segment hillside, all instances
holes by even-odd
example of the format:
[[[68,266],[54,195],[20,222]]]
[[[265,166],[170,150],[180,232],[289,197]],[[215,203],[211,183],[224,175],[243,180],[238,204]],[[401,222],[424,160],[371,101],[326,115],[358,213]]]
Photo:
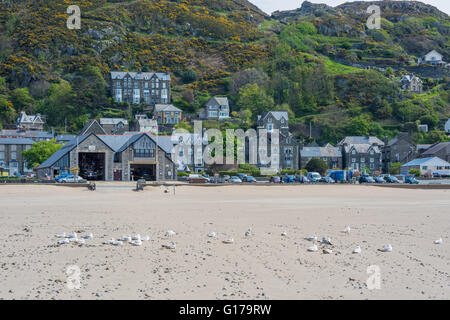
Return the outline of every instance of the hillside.
[[[288,110],[291,115],[291,124],[300,138],[307,138],[310,121],[314,127],[314,138],[320,141],[336,141],[345,134],[393,135],[400,130],[416,130],[415,121],[428,122],[431,128],[438,128],[441,121],[450,115],[448,70],[416,65],[417,57],[433,49],[442,53],[447,62],[450,58],[450,18],[435,8],[418,2],[374,2],[382,7],[382,30],[368,30],[365,25],[368,16],[365,12],[367,2],[350,2],[335,8],[304,2],[298,10],[274,13],[271,18],[245,0],[136,0],[132,1],[80,0],[67,1],[47,0],[15,1],[0,2],[0,125],[11,124],[21,109],[48,114],[48,124],[61,130],[67,122],[69,131],[76,132],[89,118],[101,116],[118,116],[131,117],[129,106],[111,101],[106,79],[111,70],[168,71],[172,76],[173,98],[175,104],[187,112],[196,112],[205,100],[212,94],[228,95],[235,114],[244,126],[252,126],[257,113],[270,109]],[[423,77],[426,94],[416,95],[400,90],[398,80],[407,70]],[[66,8],[72,4],[80,5],[82,30],[68,30]],[[418,141],[426,142],[444,139],[442,133],[434,132],[427,135],[417,134]],[[134,104],[131,111],[138,112],[142,107]],[[364,70],[369,67],[382,70]]]

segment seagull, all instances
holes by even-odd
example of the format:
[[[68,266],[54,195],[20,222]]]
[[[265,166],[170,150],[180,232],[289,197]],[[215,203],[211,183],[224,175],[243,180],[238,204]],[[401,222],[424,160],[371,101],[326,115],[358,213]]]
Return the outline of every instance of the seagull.
[[[84,244],[85,244],[85,240],[83,239],[76,239],[76,241],[75,242],[81,245]]]
[[[132,241],[132,237],[129,235],[125,236],[124,235],[121,239],[121,241],[126,242],[130,242]]]
[[[331,239],[327,237],[323,237],[322,239],[322,243],[332,245],[331,240]]]
[[[120,246],[124,243],[123,242],[119,240],[116,240],[112,242],[112,245],[116,246]]]
[[[142,245],[142,241],[139,239],[131,241],[131,244],[135,246],[140,246]]]
[[[361,249],[360,246],[357,246],[352,252],[353,254],[357,254],[361,253]]]
[[[177,233],[172,230],[168,230],[165,234],[165,236],[172,236],[177,235],[175,234]]]
[[[247,236],[251,235],[251,228],[247,228],[249,229],[245,232],[245,236]]]
[[[137,242],[137,240],[141,241],[141,237],[140,234],[136,234],[138,235],[134,235],[132,238],[132,240],[136,240]]]
[[[108,242],[109,244],[113,244],[116,240],[113,238],[111,238]]]
[[[332,249],[326,248],[327,249],[323,249],[323,253],[326,254],[331,254],[332,253]]]
[[[317,241],[317,236],[312,236],[305,238],[306,240],[311,241]]]
[[[140,240],[145,241],[149,241],[150,239],[151,238],[147,235],[141,238],[143,239]]]
[[[343,232],[346,233],[350,233],[351,229],[350,226],[347,226],[345,227]]]
[[[69,238],[68,241],[71,242],[78,242],[79,239],[77,238]]]
[[[59,238],[66,238],[66,233],[59,233],[61,234],[57,234],[56,237]]]
[[[93,234],[91,233],[87,234],[86,234],[81,237],[84,239],[92,239],[93,238]]]
[[[443,242],[442,238],[440,238],[436,240],[435,239],[434,244],[442,244]]]
[[[75,232],[70,234],[67,236],[69,239],[76,239],[77,238],[77,234]]]
[[[307,250],[311,252],[315,252],[318,251],[318,247],[315,243],[314,245],[308,248]]]
[[[162,245],[162,247],[167,249],[174,250],[176,248],[176,244],[173,242],[168,243],[170,244],[166,244]]]
[[[231,237],[229,237],[229,238],[223,241],[223,243],[228,244],[232,244],[234,241],[235,240]]]
[[[384,252],[392,252],[393,249],[391,245],[389,244],[387,244],[387,245],[380,249],[378,249],[379,251]]]
[[[67,239],[61,239],[63,240],[59,240],[58,243],[59,245],[68,244],[69,242],[69,240]]]
[[[215,232],[211,232],[206,236],[211,237],[216,237],[216,233]]]
[[[281,235],[282,236],[287,236],[287,233],[286,232],[282,232]]]

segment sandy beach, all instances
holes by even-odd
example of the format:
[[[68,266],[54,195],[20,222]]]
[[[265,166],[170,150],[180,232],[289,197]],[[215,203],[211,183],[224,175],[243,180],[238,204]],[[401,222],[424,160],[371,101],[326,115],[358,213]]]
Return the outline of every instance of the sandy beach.
[[[144,192],[134,192],[131,184],[102,183],[94,193],[84,188],[48,186],[0,186],[0,299],[450,299],[450,190],[415,190],[343,185],[178,187],[175,192],[164,193],[164,187],[146,188]],[[306,251],[313,244],[304,238],[313,235],[331,237],[333,245],[331,254]],[[81,246],[72,243],[59,246],[55,234],[75,232],[82,234],[92,232],[94,237]],[[151,238],[141,246],[103,244],[110,239],[138,233]],[[68,289],[66,268],[74,265],[80,268],[80,289]],[[377,265],[380,271],[381,288],[370,290],[366,284],[368,278],[367,267]],[[390,243],[394,251],[385,253],[376,250]],[[176,250],[163,249],[161,245],[176,242]],[[225,245],[222,241],[232,236],[235,243]],[[168,237],[164,235],[169,228],[178,234]],[[356,245],[361,247],[361,254],[351,254]],[[216,238],[206,237],[212,230],[218,234]],[[441,237],[444,243],[437,245],[432,242]],[[350,234],[343,233],[345,226],[351,226]],[[250,236],[243,235],[249,227],[252,231]]]

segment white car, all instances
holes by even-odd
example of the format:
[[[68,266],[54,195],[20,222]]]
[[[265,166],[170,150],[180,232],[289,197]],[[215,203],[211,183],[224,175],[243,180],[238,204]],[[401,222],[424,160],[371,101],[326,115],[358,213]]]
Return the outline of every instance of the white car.
[[[235,176],[232,176],[229,181],[231,182],[229,183],[242,183],[242,181],[239,177]]]
[[[61,183],[80,183],[85,181],[84,179],[79,176],[76,176],[70,175],[66,177],[65,177],[60,180]]]

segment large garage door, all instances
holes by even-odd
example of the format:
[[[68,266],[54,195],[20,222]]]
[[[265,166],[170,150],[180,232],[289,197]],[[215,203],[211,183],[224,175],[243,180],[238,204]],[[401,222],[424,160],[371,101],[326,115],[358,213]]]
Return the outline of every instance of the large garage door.
[[[132,179],[135,181],[139,179],[144,179],[148,181],[156,181],[156,165],[144,165],[140,164],[140,165],[136,164],[132,164],[130,168]]]
[[[85,179],[90,180],[98,180],[102,181],[105,180],[105,153],[79,153],[79,160],[80,176]]]

